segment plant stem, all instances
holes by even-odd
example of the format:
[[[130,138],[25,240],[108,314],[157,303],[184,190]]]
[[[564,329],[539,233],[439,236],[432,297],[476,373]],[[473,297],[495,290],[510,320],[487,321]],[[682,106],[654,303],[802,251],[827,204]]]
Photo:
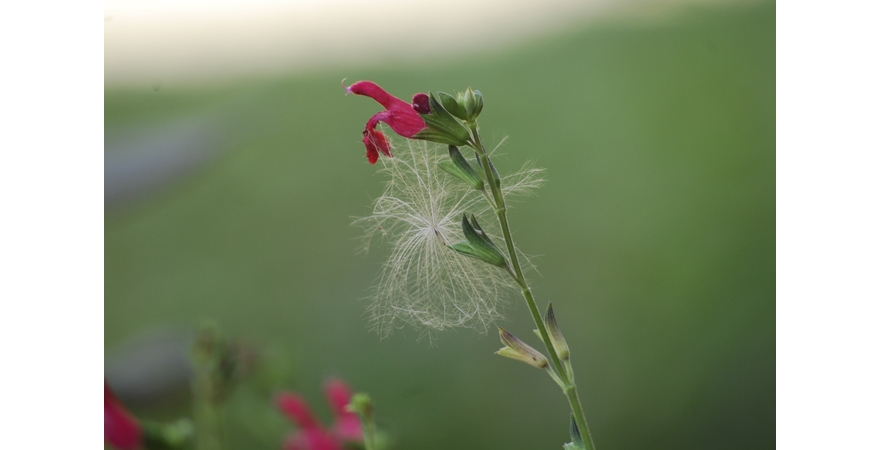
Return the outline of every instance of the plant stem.
[[[524,276],[513,241],[507,217],[507,211],[501,188],[501,180],[492,169],[488,153],[483,145],[478,132],[476,121],[468,123],[472,135],[472,139],[469,145],[476,151],[488,183],[492,192],[496,214],[498,218],[506,245],[512,270],[508,266],[508,272],[520,287],[536,326],[549,354],[558,375],[564,385],[563,390],[569,402],[572,413],[581,434],[587,438],[583,440],[587,450],[594,450],[594,445],[577,392],[572,371],[567,369],[560,360],[550,338],[528,284]]]
[[[363,434],[364,432],[364,438],[365,450],[376,450],[375,441],[375,432],[374,425],[372,421],[366,422],[365,420]]]

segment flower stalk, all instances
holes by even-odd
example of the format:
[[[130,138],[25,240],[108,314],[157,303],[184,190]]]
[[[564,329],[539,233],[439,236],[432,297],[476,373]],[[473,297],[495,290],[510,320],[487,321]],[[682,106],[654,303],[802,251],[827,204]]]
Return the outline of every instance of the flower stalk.
[[[449,145],[449,159],[440,161],[420,153],[413,161],[383,162],[393,176],[388,190],[377,202],[371,219],[380,231],[387,218],[403,223],[404,232],[383,272],[374,309],[378,317],[390,316],[388,328],[398,319],[441,329],[447,325],[469,322],[472,316],[485,325],[485,319],[495,315],[496,286],[519,287],[537,328],[536,332],[548,351],[549,359],[505,330],[499,330],[505,346],[497,354],[545,369],[566,394],[572,413],[572,441],[565,449],[595,450],[577,392],[568,347],[557,324],[551,305],[542,319],[526,278],[510,230],[504,193],[512,194],[529,184],[533,172],[528,170],[504,179],[521,178],[505,188],[479,135],[477,119],[484,106],[482,93],[469,88],[455,97],[442,92],[415,95],[411,104],[395,98],[370,81],[360,81],[347,88],[348,92],[373,98],[386,109],[369,119],[363,134],[369,163],[376,163],[380,153],[391,159],[391,146],[377,126],[381,120],[402,137]],[[477,223],[476,215],[489,209],[495,211],[505,242],[507,258]],[[472,263],[475,259],[507,271],[510,281],[497,271],[479,275],[464,262],[440,261],[438,248],[454,250]],[[411,276],[410,264],[401,264],[414,256],[418,258],[416,266],[416,300],[409,295]],[[451,178],[439,179],[433,174],[438,171],[445,172],[462,184],[458,187],[472,194],[477,190],[486,201],[464,193],[449,184]],[[440,298],[443,309],[439,318],[431,316],[427,301],[428,297]],[[476,152],[478,169],[471,165],[457,149],[466,145]],[[450,226],[453,216],[462,216],[461,235],[453,231]],[[446,305],[452,305],[460,317],[449,321]],[[461,309],[458,301],[464,298],[474,299],[473,305]],[[477,203],[484,205],[477,214],[467,214]],[[466,240],[453,243],[449,238],[454,233]],[[415,173],[414,182],[407,186],[407,172]],[[454,194],[450,208],[445,208],[447,197]]]
[[[363,439],[365,450],[376,450],[375,426],[374,411],[372,400],[368,394],[364,393],[357,393],[352,397],[347,409],[357,414],[361,421],[363,428]]]
[[[503,235],[509,256],[508,271],[521,290],[542,341],[547,349],[557,378],[569,402],[577,429],[587,438],[583,440],[585,450],[594,450],[594,446],[578,395],[570,363],[566,360],[564,365],[559,356],[559,349],[555,348],[554,343],[540,314],[530,288],[524,276],[513,240],[507,216],[507,210],[501,186],[501,180],[491,163],[489,156],[480,138],[476,118],[466,122],[471,135],[468,145],[474,149],[476,153],[491,191],[491,197],[486,197],[492,201]]]

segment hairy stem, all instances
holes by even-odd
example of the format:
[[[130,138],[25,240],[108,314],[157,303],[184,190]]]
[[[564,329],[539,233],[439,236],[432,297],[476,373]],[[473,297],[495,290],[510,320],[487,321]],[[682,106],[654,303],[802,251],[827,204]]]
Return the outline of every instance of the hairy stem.
[[[563,366],[553,345],[522,270],[510,230],[500,179],[493,170],[488,153],[482,143],[477,126],[476,121],[468,123],[472,136],[470,146],[476,151],[486,178],[491,190],[493,203],[500,224],[510,260],[508,271],[520,287],[536,326],[549,354],[556,372],[563,384],[563,390],[568,400],[576,423],[582,435],[586,437],[584,441],[587,450],[594,450],[595,447],[586,421],[577,391],[570,365]]]

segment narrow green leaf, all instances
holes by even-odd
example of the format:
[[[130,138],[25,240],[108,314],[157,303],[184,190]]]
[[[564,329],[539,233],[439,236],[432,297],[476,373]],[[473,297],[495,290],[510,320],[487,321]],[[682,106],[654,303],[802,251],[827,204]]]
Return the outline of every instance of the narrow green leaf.
[[[571,448],[579,450],[585,450],[586,448],[584,442],[573,415],[571,415],[570,420],[570,433],[572,440],[570,445],[574,445]]]
[[[497,248],[493,242],[492,242],[487,233],[486,234],[477,221],[476,217],[472,213],[471,218],[471,222],[475,230],[483,242],[487,245],[497,250]]]
[[[491,241],[481,228],[478,230],[474,228],[468,219],[467,215],[463,213],[462,228],[464,235],[473,251],[481,255],[480,259],[499,267],[503,267],[507,264],[504,256]],[[475,223],[475,218],[472,217]]]
[[[441,161],[438,165],[442,170],[454,176],[467,184],[477,190],[483,189],[484,185],[484,181],[468,162],[464,158],[455,146],[451,145],[449,146],[450,160]]]
[[[450,248],[458,253],[478,259],[498,267],[503,267],[506,265],[506,261],[501,255],[496,252],[487,251],[481,247],[475,247],[467,242],[463,241],[455,244],[449,245]]]
[[[471,246],[468,242],[463,241],[455,244],[449,245],[449,248],[463,255],[475,258],[488,263],[502,268],[505,264],[505,260],[499,260],[495,254],[483,251],[482,249]]]

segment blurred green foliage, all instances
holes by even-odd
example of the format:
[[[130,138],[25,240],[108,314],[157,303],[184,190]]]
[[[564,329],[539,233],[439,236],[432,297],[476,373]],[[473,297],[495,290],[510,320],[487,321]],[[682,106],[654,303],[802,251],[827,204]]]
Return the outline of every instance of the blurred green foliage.
[[[437,62],[426,54],[404,67],[350,68],[212,88],[108,89],[105,94],[105,130],[207,115],[218,118],[229,148],[200,170],[145,200],[105,213],[105,344],[108,349],[139,331],[164,323],[190,327],[210,316],[230,334],[283,348],[296,363],[295,385],[326,418],[319,386],[324,376],[339,375],[375,400],[378,425],[404,448],[558,448],[569,439],[566,399],[544,373],[492,354],[501,346],[496,335],[454,330],[432,344],[406,329],[381,342],[365,328],[364,302],[384,256],[381,248],[365,257],[355,254],[359,231],[349,226],[352,216],[368,214],[370,201],[381,192],[381,181],[364,157],[360,130],[379,106],[369,99],[343,95],[340,80],[372,79],[403,99],[422,91],[481,89],[486,101],[480,124],[488,145],[510,135],[495,161],[502,174],[529,159],[546,168],[548,181],[535,197],[514,204],[509,217],[519,246],[534,258],[540,273],[529,274],[539,304],[552,300],[569,345],[588,419],[599,450],[775,448],[775,3],[762,3],[749,8],[691,9],[657,23],[593,25],[506,51]],[[255,439],[245,427],[230,426],[231,448],[279,448],[281,439]],[[532,326],[523,301],[513,295],[505,328],[527,337]]]

